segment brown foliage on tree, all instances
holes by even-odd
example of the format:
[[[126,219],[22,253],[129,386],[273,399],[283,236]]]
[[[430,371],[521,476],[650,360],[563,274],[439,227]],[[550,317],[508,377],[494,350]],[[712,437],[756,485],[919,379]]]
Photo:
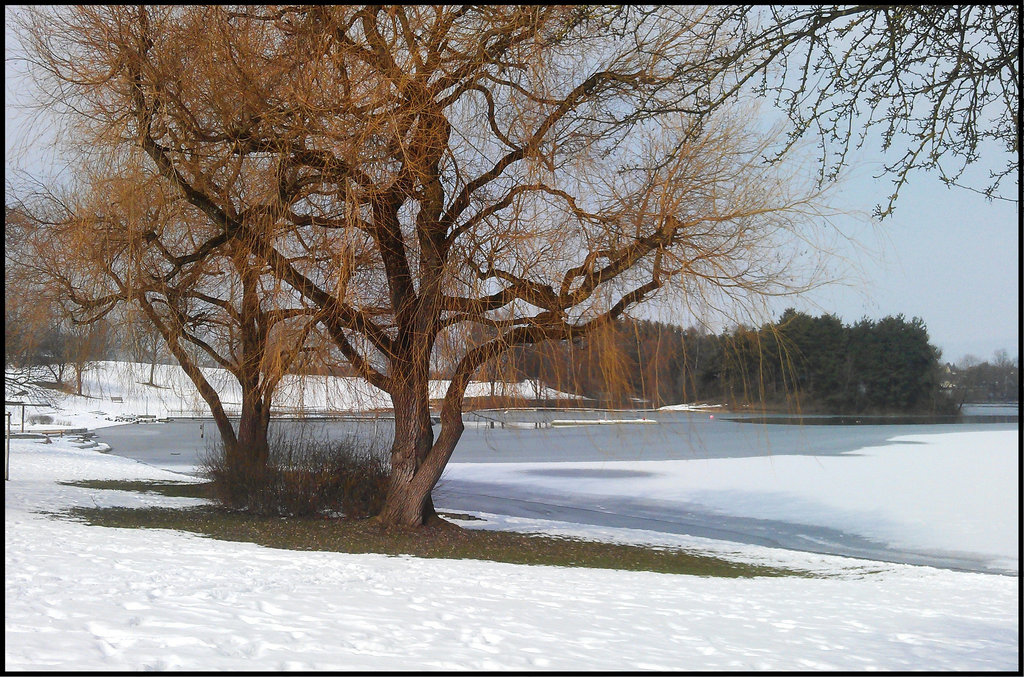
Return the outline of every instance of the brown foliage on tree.
[[[687,64],[724,38],[701,30],[705,9],[672,7],[638,16],[556,6],[162,7],[67,7],[30,13],[25,24],[49,107],[67,113],[83,155],[91,155],[94,181],[128,177],[184,213],[170,232],[142,224],[123,248],[143,248],[160,263],[159,274],[121,278],[117,291],[140,302],[171,345],[189,337],[171,302],[160,312],[148,295],[186,295],[189,276],[232,272],[244,304],[270,315],[299,303],[360,377],[391,395],[396,420],[388,498],[379,519],[387,525],[415,527],[436,519],[430,495],[461,435],[463,394],[474,373],[513,347],[600,333],[632,306],[656,297],[678,305],[790,292],[802,284],[800,264],[813,262],[815,247],[795,248],[793,238],[813,238],[814,198],[797,169],[764,163],[776,139],[758,128],[751,111],[721,109],[714,115],[694,114],[695,91],[729,87],[725,76],[710,79]],[[450,381],[440,407],[440,431],[432,428],[428,384],[433,372]]]
[[[53,310],[46,301],[44,281],[39,279],[28,266],[24,265],[28,237],[31,229],[31,218],[21,210],[9,205],[5,205],[5,232],[4,261],[5,291],[4,295],[5,315],[5,366],[17,369],[25,369],[35,364],[37,355],[46,333],[53,325]]]
[[[124,324],[142,315],[196,387],[210,409],[222,438],[230,467],[265,467],[268,460],[267,436],[273,391],[299,354],[314,324],[309,309],[291,308],[280,297],[280,285],[263,271],[261,263],[231,239],[210,246],[205,221],[186,200],[165,194],[155,182],[122,166],[125,177],[101,177],[82,172],[78,186],[64,197],[51,193],[35,196],[32,209],[35,221],[26,263],[48,281],[66,316],[86,332],[113,318]],[[214,384],[201,367],[211,363],[226,370],[240,385],[241,399],[237,431],[232,424]],[[197,248],[196,238],[207,240]]]

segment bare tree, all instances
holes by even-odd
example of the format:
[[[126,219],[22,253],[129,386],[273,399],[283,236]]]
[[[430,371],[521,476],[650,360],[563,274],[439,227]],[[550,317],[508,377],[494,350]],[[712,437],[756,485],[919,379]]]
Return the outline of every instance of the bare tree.
[[[196,247],[194,238],[203,238],[203,221],[187,201],[166,195],[141,173],[123,168],[124,176],[93,183],[82,181],[68,197],[40,196],[33,210],[37,222],[30,255],[40,277],[50,282],[68,317],[91,333],[108,317],[140,311],[150,329],[156,332],[208,405],[224,443],[229,467],[258,469],[267,465],[269,452],[267,438],[273,392],[297,356],[313,324],[304,308],[291,308],[277,297],[275,281],[262,272],[263,266],[234,241],[212,242]],[[237,432],[217,390],[201,367],[205,359],[224,369],[238,382],[241,398]]]
[[[106,358],[108,354],[111,333],[109,324],[104,320],[98,320],[87,324],[78,324],[72,321],[68,330],[66,341],[70,363],[73,370],[75,382],[75,394],[82,396],[84,376],[86,372],[94,366],[95,361]]]
[[[127,318],[127,326],[124,337],[128,348],[133,359],[140,363],[150,363],[148,378],[144,385],[159,387],[155,380],[156,366],[159,362],[164,351],[162,350],[163,340],[158,330],[147,320],[143,314],[139,313]]]
[[[226,251],[239,279],[273,277],[300,299],[359,376],[391,395],[396,419],[389,490],[381,522],[411,528],[437,520],[430,495],[463,432],[462,409],[466,386],[481,367],[516,346],[575,339],[600,331],[636,304],[659,297],[666,303],[703,306],[792,292],[818,271],[815,196],[800,167],[765,164],[780,141],[758,127],[752,111],[720,108],[713,115],[700,112],[696,91],[726,92],[733,82],[721,72],[712,79],[691,64],[726,38],[705,30],[708,9],[670,7],[643,13],[606,13],[573,7],[518,6],[368,7],[77,7],[28,13],[24,25],[48,107],[68,115],[83,152],[145,156],[154,187],[186,201],[197,218],[182,220],[179,241],[155,282],[169,286],[212,251]],[[172,347],[189,320],[167,324],[148,297],[177,295],[142,276],[118,281],[118,292],[143,304]],[[428,382],[433,369],[450,381],[440,406],[440,432],[432,430]],[[251,304],[268,304],[258,284]],[[144,228],[130,246],[151,237]]]
[[[821,179],[831,181],[845,165],[851,147],[861,147],[872,129],[880,132],[882,150],[895,154],[882,172],[892,178],[893,191],[875,211],[880,218],[892,213],[900,190],[916,171],[936,171],[947,186],[959,186],[994,198],[1016,201],[1019,168],[1020,4],[933,4],[929,5],[760,5],[716,8],[707,20],[708,30],[737,37],[731,44],[710,49],[690,67],[705,72],[734,74],[733,86],[725,90],[699,92],[701,110],[710,110],[735,96],[748,84],[758,96],[772,97],[794,123],[790,138],[794,141],[811,132],[821,141]],[[1002,147],[1002,167],[985,177],[963,178],[967,168],[982,157],[985,140]],[[636,7],[604,11],[646,11]],[[1009,180],[1010,191],[999,190]]]

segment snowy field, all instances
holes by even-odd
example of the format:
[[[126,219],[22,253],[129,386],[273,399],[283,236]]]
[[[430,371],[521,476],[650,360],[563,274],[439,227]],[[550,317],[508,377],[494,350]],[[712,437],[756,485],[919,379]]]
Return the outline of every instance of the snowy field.
[[[369,555],[285,551],[167,531],[112,529],[53,519],[40,513],[78,505],[186,505],[196,500],[66,487],[56,482],[81,479],[183,479],[179,475],[62,441],[12,440],[10,481],[5,484],[5,670],[237,670],[689,670],[883,670],[978,671],[1019,669],[1019,578],[815,555],[678,536],[484,515],[488,526],[686,547],[742,560],[793,567],[817,573],[820,578],[733,579]]]

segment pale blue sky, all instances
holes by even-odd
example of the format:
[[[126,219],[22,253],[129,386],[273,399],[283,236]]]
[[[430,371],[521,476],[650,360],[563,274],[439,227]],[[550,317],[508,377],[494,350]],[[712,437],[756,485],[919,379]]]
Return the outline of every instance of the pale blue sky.
[[[942,350],[944,361],[955,362],[967,354],[989,360],[995,350],[1006,349],[1011,357],[1018,355],[1020,322],[1019,309],[1019,243],[1020,235],[1019,202],[988,201],[982,196],[963,189],[947,189],[934,174],[913,174],[910,184],[902,189],[895,213],[880,224],[869,224],[862,218],[842,218],[837,222],[843,231],[861,244],[864,250],[850,253],[861,275],[848,286],[830,286],[801,297],[783,299],[773,305],[777,313],[789,305],[811,313],[833,312],[849,324],[865,316],[874,319],[897,314],[924,319],[933,343]],[[5,173],[20,167],[39,167],[46,154],[46,134],[28,142],[27,116],[16,105],[26,93],[16,65],[5,59]],[[840,208],[868,213],[892,191],[889,178],[873,179],[881,164],[876,145],[855,155],[852,170],[836,196]],[[1005,155],[992,153],[991,168],[1003,167]],[[1017,195],[1017,185],[1009,182],[1002,191],[1003,195]],[[5,29],[6,54],[13,42]]]
[[[851,323],[864,316],[875,318],[903,313],[908,319],[915,316],[924,319],[933,343],[942,349],[944,361],[955,362],[966,354],[989,360],[997,349],[1005,349],[1011,357],[1018,355],[1019,333],[1020,236],[1019,203],[988,199],[969,190],[945,187],[935,174],[917,173],[901,191],[894,214],[873,226],[861,220],[843,220],[842,229],[878,253],[862,252],[855,258],[864,278],[859,289],[831,287],[810,293],[803,303],[791,304],[811,312],[821,312],[808,302],[812,300]],[[892,191],[890,178],[872,179],[881,167],[877,147],[864,150],[838,195],[848,208],[869,211]],[[1017,184],[1009,181],[1002,191],[1003,195],[1017,195]],[[991,167],[1002,168],[1005,156],[996,156]]]

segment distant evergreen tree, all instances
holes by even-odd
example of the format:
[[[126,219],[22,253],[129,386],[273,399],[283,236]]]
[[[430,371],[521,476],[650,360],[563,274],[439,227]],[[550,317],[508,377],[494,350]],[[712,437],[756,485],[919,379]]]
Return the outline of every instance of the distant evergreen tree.
[[[723,357],[720,376],[724,397],[730,401],[793,407],[839,413],[935,411],[949,406],[948,398],[942,397],[939,351],[929,343],[926,327],[920,317],[908,321],[901,315],[876,321],[865,318],[847,328],[837,316],[826,314],[816,317],[787,308],[777,323],[764,325],[758,331],[742,326],[720,336]]]

